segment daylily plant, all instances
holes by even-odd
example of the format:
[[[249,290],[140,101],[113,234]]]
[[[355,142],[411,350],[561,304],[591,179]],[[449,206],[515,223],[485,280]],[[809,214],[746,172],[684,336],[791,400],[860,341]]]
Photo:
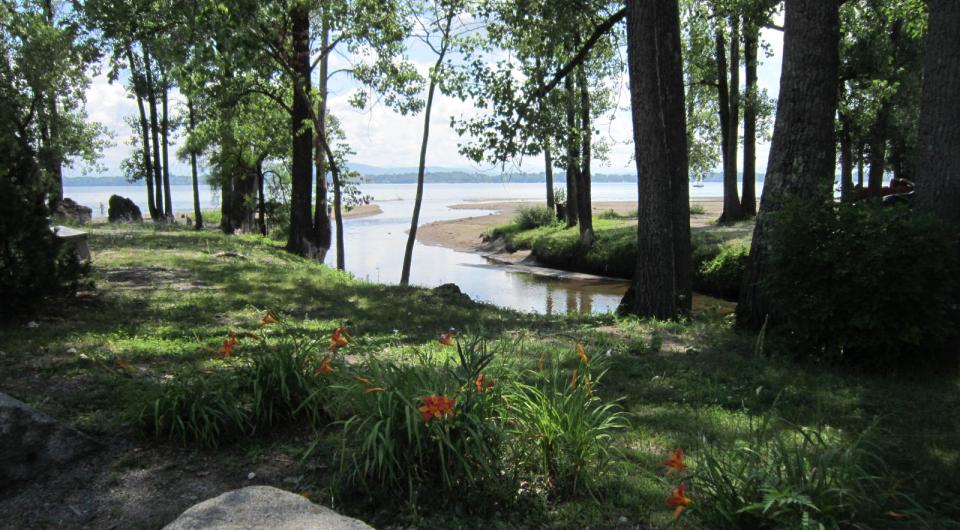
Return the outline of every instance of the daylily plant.
[[[332,333],[331,337],[331,342],[328,348],[330,350],[335,350],[339,347],[347,346],[350,343],[346,336],[346,331],[344,327],[340,326]]]
[[[679,473],[686,469],[684,462],[684,452],[683,448],[678,448],[674,451],[668,451],[668,458],[662,462],[662,465],[666,466],[667,468],[666,474],[669,475],[675,472]]]
[[[686,484],[682,483],[676,488],[675,488],[671,496],[665,502],[670,506],[676,508],[674,514],[674,519],[677,520],[683,511],[692,504],[692,500],[685,495],[686,488],[687,488]]]
[[[428,422],[432,419],[437,418],[437,419],[444,418],[451,416],[457,400],[441,395],[433,395],[422,398],[423,403],[418,410],[422,413],[424,422]]]

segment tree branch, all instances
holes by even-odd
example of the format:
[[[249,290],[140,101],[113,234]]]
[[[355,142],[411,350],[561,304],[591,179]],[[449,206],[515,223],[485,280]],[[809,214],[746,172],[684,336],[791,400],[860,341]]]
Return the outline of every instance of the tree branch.
[[[576,67],[584,61],[593,47],[599,40],[606,33],[617,23],[626,18],[627,14],[627,8],[624,8],[612,15],[596,27],[579,52],[562,68],[555,74],[551,81],[537,90],[533,95],[534,99],[541,99],[554,88]]]

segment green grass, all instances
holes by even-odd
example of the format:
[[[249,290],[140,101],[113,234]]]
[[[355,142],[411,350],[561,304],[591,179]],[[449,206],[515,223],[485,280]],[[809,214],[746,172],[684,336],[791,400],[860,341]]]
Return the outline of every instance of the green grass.
[[[230,329],[253,329],[264,309],[273,309],[285,317],[285,328],[294,336],[324,340],[335,327],[347,321],[354,338],[348,352],[403,362],[421,354],[441,362],[452,354],[437,344],[436,334],[452,326],[482,333],[498,356],[516,370],[535,369],[542,354],[563,359],[568,369],[576,365],[575,340],[583,341],[589,356],[603,356],[609,370],[596,391],[605,400],[621,399],[630,427],[614,434],[609,445],[612,458],[605,475],[593,478],[590,492],[561,499],[490,506],[476,499],[471,506],[420,511],[406,510],[401,499],[384,504],[360,494],[335,506],[379,526],[452,527],[659,528],[673,525],[660,463],[669,449],[683,445],[695,463],[697,442],[703,437],[723,443],[746,439],[745,427],[774,408],[779,416],[798,425],[830,429],[841,440],[853,440],[874,424],[879,433],[882,455],[900,480],[897,487],[918,497],[939,517],[932,527],[947,528],[960,516],[960,380],[955,373],[871,376],[782,360],[775,342],[768,339],[764,356],[755,355],[756,336],[734,330],[729,315],[706,309],[685,322],[657,322],[600,315],[549,317],[526,315],[481,304],[465,306],[448,302],[429,290],[370,284],[284,252],[280,244],[254,236],[225,237],[216,232],[149,226],[89,227],[96,292],[67,300],[52,300],[40,313],[0,327],[0,389],[68,423],[104,438],[136,436],[127,420],[127,406],[147,396],[153,381],[184,370],[224,370],[207,349],[217,347]],[[308,449],[300,437],[257,435],[238,446],[204,454],[214,462],[233,462],[279,454],[301,455]],[[543,245],[551,249],[568,249],[577,231],[551,227],[513,234],[513,244]],[[598,246],[610,256],[634,237],[631,224],[597,219]],[[328,499],[333,486],[329,467],[304,467],[318,499]],[[314,451],[336,451],[337,429],[325,428],[317,436]],[[694,236],[718,244],[741,237],[736,231],[704,230]],[[679,528],[697,528],[695,510],[681,519]],[[117,360],[131,367],[118,370]],[[687,492],[697,502],[696,490]]]
[[[488,230],[486,236],[492,239],[503,238],[510,250],[529,249],[541,263],[547,266],[567,270],[623,278],[631,278],[636,265],[636,224],[611,215],[602,215],[594,218],[593,224],[596,241],[588,250],[580,244],[578,227],[567,228],[559,224],[524,230],[515,222],[496,226]],[[749,247],[752,227],[746,223],[730,227],[711,226],[692,228],[691,235],[695,270],[699,269],[700,265],[718,255],[724,247],[742,245]]]

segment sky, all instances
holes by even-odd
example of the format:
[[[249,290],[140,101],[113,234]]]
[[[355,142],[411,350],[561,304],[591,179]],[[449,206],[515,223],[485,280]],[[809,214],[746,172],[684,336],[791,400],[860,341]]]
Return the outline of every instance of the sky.
[[[356,153],[350,162],[381,167],[417,167],[423,124],[422,114],[403,116],[381,104],[362,110],[350,107],[348,99],[357,86],[343,75],[331,81],[330,108],[333,114],[340,118],[350,144]],[[87,92],[86,107],[89,119],[104,124],[113,135],[113,145],[105,150],[99,168],[74,167],[67,171],[68,176],[87,175],[121,175],[120,164],[131,152],[130,139],[134,132],[125,121],[137,112],[135,101],[128,96],[122,81],[109,83],[103,66],[103,72],[94,76]],[[427,166],[488,171],[494,170],[489,165],[478,166],[458,153],[458,145],[462,140],[450,126],[451,117],[464,118],[476,113],[471,103],[438,93],[433,108],[427,158]],[[607,162],[597,162],[593,169],[594,173],[634,173],[631,120],[629,109],[629,92],[625,78],[621,79],[617,110],[597,119],[594,126],[611,146]],[[778,94],[782,51],[782,32],[764,28],[762,36],[770,52],[770,57],[761,57],[762,63],[758,69],[758,85],[773,97]],[[423,75],[436,60],[420,46],[411,46],[410,59]],[[505,168],[509,172],[543,172],[543,157],[532,157]],[[769,150],[769,142],[758,143],[757,154],[758,171],[765,171]],[[189,164],[171,159],[171,174],[189,174]],[[346,58],[331,55],[331,71],[347,64]],[[171,104],[175,107],[184,103],[176,92],[171,98]],[[172,159],[180,139],[175,138],[171,154]]]

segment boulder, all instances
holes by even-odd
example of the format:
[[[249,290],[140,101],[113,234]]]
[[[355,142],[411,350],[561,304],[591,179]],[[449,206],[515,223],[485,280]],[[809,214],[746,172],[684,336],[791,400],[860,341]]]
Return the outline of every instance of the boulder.
[[[137,205],[132,200],[116,195],[112,195],[109,199],[108,214],[108,219],[110,223],[123,222],[140,222],[143,220],[141,211]]]
[[[57,207],[56,216],[79,223],[84,223],[92,219],[92,209],[88,207],[79,204],[69,198],[64,198]]]
[[[440,298],[447,302],[469,305],[473,302],[467,294],[462,292],[460,288],[455,283],[448,283],[435,287],[432,291]]]
[[[48,470],[60,468],[74,460],[97,449],[99,445],[89,437],[73,429],[63,426],[50,417],[3,393],[0,393],[0,490],[15,483],[31,479]]]
[[[268,486],[251,486],[231,491],[192,506],[171,523],[165,526],[163,530],[192,530],[196,529],[223,530],[260,530],[373,530],[370,526],[358,520],[341,515],[326,507],[314,504],[302,496]]]

